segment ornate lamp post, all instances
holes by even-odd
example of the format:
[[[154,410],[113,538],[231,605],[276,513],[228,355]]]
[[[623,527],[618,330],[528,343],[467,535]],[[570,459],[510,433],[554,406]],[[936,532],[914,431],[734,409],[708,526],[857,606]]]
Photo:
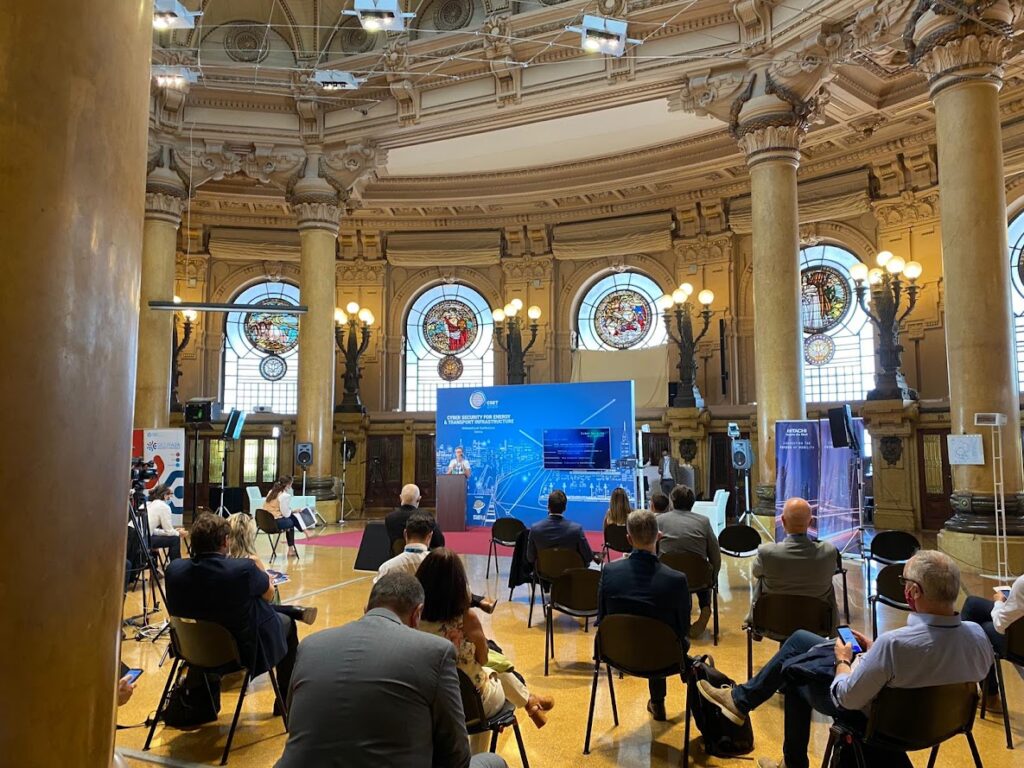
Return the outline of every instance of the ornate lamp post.
[[[187,346],[190,340],[194,324],[199,314],[194,310],[186,310],[182,312],[174,314],[172,346],[173,350],[172,359],[172,373],[171,402],[170,406],[171,412],[178,412],[182,410],[182,406],[178,399],[178,391],[180,378],[182,374],[179,362],[181,354]],[[178,317],[180,313],[183,323],[181,337],[179,342],[178,327]],[[173,299],[174,303],[181,303],[180,297],[174,295]]]
[[[680,408],[703,408],[704,402],[696,382],[696,374],[697,366],[695,354],[696,346],[707,332],[712,314],[710,306],[714,300],[714,293],[706,288],[698,293],[698,301],[703,307],[699,313],[702,323],[701,331],[694,338],[692,315],[693,306],[690,298],[694,289],[690,283],[684,283],[670,295],[663,295],[657,302],[659,307],[663,312],[668,335],[677,346],[679,351],[679,360],[678,367],[680,383],[671,407]]]
[[[334,409],[340,413],[363,413],[364,409],[359,396],[359,383],[361,376],[359,361],[369,344],[371,327],[375,320],[373,313],[367,308],[362,308],[355,302],[349,302],[344,311],[338,307],[335,311],[336,329],[336,342],[345,359],[345,371],[343,376],[344,392],[342,402]]]
[[[915,307],[919,287],[915,284],[924,269],[917,261],[908,262],[888,251],[883,251],[877,255],[878,267],[870,269],[863,263],[856,263],[849,271],[855,282],[858,302],[878,331],[878,354],[880,370],[875,373],[875,388],[867,393],[867,400],[918,400],[918,393],[908,386],[901,368],[901,357],[903,348],[899,342],[901,323]],[[907,307],[900,312],[904,290],[907,296]],[[870,308],[866,298],[870,289]],[[909,284],[905,286],[901,278],[906,278]]]
[[[541,309],[535,305],[526,310],[530,322],[529,328],[531,336],[529,341],[524,348],[522,337],[522,320],[518,315],[524,306],[521,299],[515,298],[502,309],[493,309],[492,314],[495,325],[495,335],[498,346],[507,353],[507,384],[524,384],[526,379],[525,357],[536,341],[538,330],[538,321],[541,315]]]

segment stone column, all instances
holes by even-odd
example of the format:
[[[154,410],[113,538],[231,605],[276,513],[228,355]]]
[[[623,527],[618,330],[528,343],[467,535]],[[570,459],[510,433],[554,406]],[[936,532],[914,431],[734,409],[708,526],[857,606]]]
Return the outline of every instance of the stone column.
[[[21,768],[110,765],[113,747],[128,494],[145,185],[152,7],[141,0],[102,3],[102,23],[97,23],[97,5],[61,0],[50,3],[6,4],[0,31],[0,69],[4,79],[0,126],[0,244],[0,313],[7,373],[0,382],[7,437],[0,446],[0,484],[17,489],[17,520],[0,564],[4,611],[0,627],[0,645],[4,650],[0,763]],[[68,487],[81,503],[67,504]]]
[[[174,294],[176,245],[186,191],[180,179],[167,168],[157,167],[148,175],[146,191],[146,207],[142,247],[142,275],[139,299],[139,323],[134,426],[138,428],[161,428],[169,425],[174,312],[149,309],[150,300],[170,301]]]
[[[931,98],[935,107],[940,191],[946,334],[952,433],[984,433],[986,465],[953,467],[953,516],[946,525],[947,531],[994,534],[994,488],[989,429],[974,426],[975,413],[1003,413],[1008,420],[1002,431],[1002,456],[1009,531],[1024,535],[1024,519],[1021,515],[1022,465],[1019,395],[1016,361],[998,94],[1002,84],[1002,62],[1009,48],[1013,11],[1006,0],[970,12],[981,20],[964,21],[939,0],[924,7],[905,37],[913,36],[909,49],[911,62],[928,75]]]

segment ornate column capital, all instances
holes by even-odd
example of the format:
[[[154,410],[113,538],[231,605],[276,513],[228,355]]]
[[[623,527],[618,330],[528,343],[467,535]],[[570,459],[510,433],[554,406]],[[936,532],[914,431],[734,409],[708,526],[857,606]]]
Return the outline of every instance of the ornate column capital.
[[[779,160],[789,162],[795,166],[799,165],[800,155],[799,148],[805,129],[798,125],[761,125],[755,124],[744,128],[738,136],[737,141],[747,160],[748,167],[752,167],[758,163],[773,160]]]
[[[163,221],[173,224],[176,228],[180,226],[182,214],[188,194],[186,187],[178,174],[169,168],[169,148],[159,147],[150,162],[150,169],[147,177],[145,215],[145,219]]]
[[[903,35],[910,63],[927,75],[932,98],[947,87],[969,81],[992,83],[998,88],[1002,85],[1004,62],[1010,52],[1012,41],[1011,37],[1016,11],[1009,0],[921,0],[908,21]]]

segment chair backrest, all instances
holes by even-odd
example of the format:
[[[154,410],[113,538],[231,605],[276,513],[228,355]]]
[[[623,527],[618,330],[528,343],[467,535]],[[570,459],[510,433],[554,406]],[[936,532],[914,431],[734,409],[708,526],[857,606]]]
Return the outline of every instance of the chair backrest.
[[[481,697],[470,678],[461,670],[457,670],[459,680],[461,697],[463,705],[466,724],[468,728],[486,723],[487,719]]]
[[[897,563],[884,566],[878,573],[876,579],[876,594],[888,605],[909,611],[910,607],[905,601],[904,589],[899,580],[903,573],[905,563]]]
[[[598,591],[600,579],[600,571],[588,568],[570,568],[552,581],[550,601],[557,606],[582,613],[592,611],[596,612],[598,607]]]
[[[884,688],[872,705],[866,735],[868,741],[891,746],[902,751],[915,751],[932,747],[958,734],[968,732],[972,729],[979,696],[977,683],[956,683],[945,685],[910,689]]]
[[[392,557],[396,556],[400,554],[404,551],[406,544],[405,539],[397,539],[392,542],[391,549],[391,553]]]
[[[641,677],[668,676],[660,673],[683,671],[686,661],[686,656],[675,633],[668,624],[649,617],[624,614],[605,615],[598,627],[595,639],[595,657],[628,674]]]
[[[724,515],[731,493],[723,488],[716,491],[713,501],[715,505]]]
[[[1020,666],[1024,666],[1024,617],[1018,619],[1008,626],[1005,633],[1006,641],[1006,652],[1002,657]]]
[[[539,549],[537,553],[536,572],[539,577],[545,581],[550,582],[569,569],[586,567],[578,550],[558,547],[543,549]]]
[[[233,664],[243,666],[236,640],[227,628],[214,622],[169,616],[169,621],[173,640],[176,651],[183,660],[190,665],[201,668],[218,668]]]
[[[718,540],[721,551],[728,555],[736,557],[746,557],[753,556],[762,542],[760,534],[751,526],[740,524],[736,524],[725,527],[718,536]]]
[[[514,546],[517,538],[522,531],[526,529],[526,525],[519,519],[512,517],[498,518],[492,525],[491,530],[491,535],[492,539],[499,543],[509,546]]]
[[[623,553],[632,551],[632,547],[627,538],[627,531],[625,525],[608,525],[604,527],[604,538],[605,546],[610,550]]]
[[[824,636],[830,636],[832,632],[832,607],[829,602],[815,597],[774,593],[762,593],[753,605],[751,623],[753,630],[777,640],[784,640],[798,630],[803,629]]]
[[[694,591],[706,589],[713,587],[714,572],[710,562],[702,556],[688,552],[673,552],[660,555],[659,560],[665,565],[686,575],[689,591]]]
[[[277,523],[272,513],[264,509],[257,509],[255,512],[255,519],[258,529],[266,533],[273,534],[278,533]]]
[[[261,508],[264,502],[264,498],[262,495],[258,486],[247,486],[246,489],[248,496],[251,511]]]
[[[870,542],[870,553],[873,558],[893,562],[907,562],[920,548],[920,544],[916,537],[905,531],[892,530],[878,532]]]

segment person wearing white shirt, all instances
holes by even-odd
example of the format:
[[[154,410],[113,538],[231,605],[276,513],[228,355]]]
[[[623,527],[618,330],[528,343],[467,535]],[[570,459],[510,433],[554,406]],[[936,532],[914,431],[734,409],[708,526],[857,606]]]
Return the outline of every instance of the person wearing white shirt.
[[[1002,655],[1006,653],[1006,631],[1011,624],[1024,617],[1024,574],[1013,581],[1009,596],[1005,596],[1001,591],[995,591],[993,600],[975,596],[968,596],[961,610],[962,620],[976,623],[982,627],[996,652]],[[986,679],[987,708],[998,713],[1002,711],[1001,702],[998,695],[998,686],[994,668]]]
[[[166,549],[170,560],[174,560],[180,558],[180,532],[174,527],[170,507],[167,502],[173,495],[171,490],[166,484],[159,484],[151,491],[146,505],[151,549]]]
[[[471,467],[469,461],[465,458],[463,448],[458,446],[455,450],[455,457],[449,462],[447,472],[449,474],[460,474],[465,475],[468,479],[471,473]]]
[[[404,533],[406,543],[403,552],[388,560],[379,567],[377,575],[374,579],[374,583],[387,574],[394,572],[403,572],[415,576],[419,566],[426,557],[429,551],[429,545],[433,532],[433,519],[428,513],[414,512],[406,522]]]

